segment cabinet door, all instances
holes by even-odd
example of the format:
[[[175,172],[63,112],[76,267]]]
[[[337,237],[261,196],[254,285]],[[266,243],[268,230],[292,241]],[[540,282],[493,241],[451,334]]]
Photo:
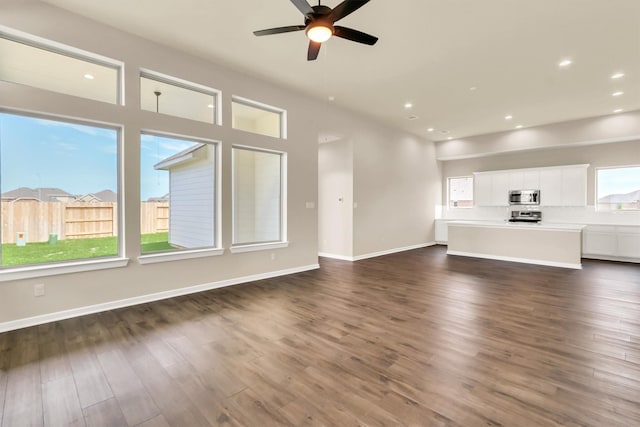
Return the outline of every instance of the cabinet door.
[[[587,169],[583,167],[562,168],[562,206],[586,206],[586,189]]]
[[[478,174],[474,176],[475,194],[475,204],[478,206],[490,206],[492,201],[492,180],[490,174]]]
[[[535,190],[540,189],[540,171],[523,171],[523,185],[522,189],[529,190]]]
[[[448,224],[446,220],[436,220],[435,223],[435,238],[436,242],[441,243],[446,243],[448,239]]]
[[[585,239],[583,251],[586,254],[617,256],[617,239],[615,233],[590,232],[586,232],[584,237]]]
[[[508,206],[509,184],[509,173],[503,172],[491,174],[492,180],[492,187],[491,206]]]
[[[540,183],[540,191],[541,205],[546,206],[562,206],[562,170],[558,167],[553,169],[545,169],[540,171],[539,179]]]
[[[516,171],[514,172],[509,172],[509,190],[520,190],[527,189],[529,188],[525,186],[524,179],[524,174],[525,173]]]

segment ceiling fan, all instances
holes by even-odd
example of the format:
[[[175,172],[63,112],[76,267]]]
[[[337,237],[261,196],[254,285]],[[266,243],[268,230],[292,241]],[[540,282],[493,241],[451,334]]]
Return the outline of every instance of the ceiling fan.
[[[307,0],[290,0],[305,17],[305,21],[304,25],[296,25],[267,29],[253,32],[255,36],[260,36],[284,33],[305,30],[306,35],[310,40],[307,57],[309,61],[317,59],[320,49],[322,43],[334,36],[369,45],[374,45],[378,40],[378,38],[368,34],[350,28],[334,25],[334,23],[345,17],[363,6],[371,0],[345,0],[334,8],[321,5],[319,0],[317,6],[310,6]]]

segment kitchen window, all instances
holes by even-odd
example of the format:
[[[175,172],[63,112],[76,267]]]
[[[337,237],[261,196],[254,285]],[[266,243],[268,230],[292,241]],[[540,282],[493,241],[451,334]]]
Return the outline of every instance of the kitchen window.
[[[473,198],[473,177],[469,176],[464,176],[462,177],[451,177],[447,179],[448,189],[448,208],[472,208],[474,203]]]
[[[598,211],[631,211],[640,210],[640,166],[626,166],[622,167],[609,167],[596,169],[596,206]]]

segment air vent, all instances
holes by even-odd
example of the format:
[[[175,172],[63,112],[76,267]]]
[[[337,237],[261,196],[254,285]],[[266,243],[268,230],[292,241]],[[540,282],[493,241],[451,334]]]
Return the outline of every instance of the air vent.
[[[414,120],[418,119],[418,116],[412,115],[410,116],[408,116],[407,119],[410,120]]]

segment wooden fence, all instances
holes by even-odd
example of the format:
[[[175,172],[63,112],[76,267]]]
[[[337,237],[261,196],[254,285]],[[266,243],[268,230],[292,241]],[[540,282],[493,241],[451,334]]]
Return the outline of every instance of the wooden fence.
[[[79,238],[86,238],[116,236],[118,232],[118,213],[117,203],[83,203],[41,202],[34,200],[19,200],[15,201],[2,201],[0,216],[2,220],[2,243],[16,243],[16,233],[22,232],[26,233],[27,242],[43,242],[49,240],[50,235],[55,234],[59,240]],[[168,231],[168,202],[141,202],[141,233],[145,234]]]

